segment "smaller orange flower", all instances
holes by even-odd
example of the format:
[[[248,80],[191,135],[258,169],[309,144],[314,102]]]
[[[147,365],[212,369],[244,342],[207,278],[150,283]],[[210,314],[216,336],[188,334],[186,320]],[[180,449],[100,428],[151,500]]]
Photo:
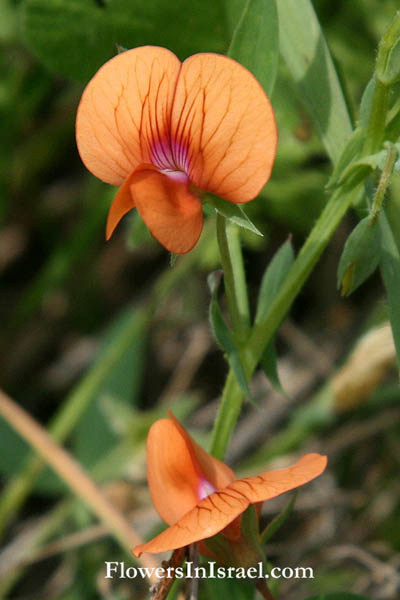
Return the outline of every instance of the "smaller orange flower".
[[[144,552],[159,553],[172,550],[222,534],[233,546],[242,539],[241,516],[248,507],[254,504],[259,514],[263,502],[309,482],[323,472],[327,463],[327,458],[318,454],[307,454],[291,467],[238,480],[229,467],[209,454],[198,445],[169,411],[169,419],[162,419],[155,422],[150,429],[147,440],[147,471],[149,488],[155,508],[161,517],[170,527],[149,542],[136,546],[133,550],[133,554],[138,557]],[[200,550],[208,556],[214,552],[201,543]]]
[[[120,187],[109,211],[106,236],[108,240],[123,216],[135,206],[154,237],[171,252],[181,254],[190,251],[200,238],[203,222],[201,196],[206,192],[211,192],[230,202],[245,203],[256,197],[270,176],[277,146],[277,133],[274,115],[270,102],[260,85],[249,71],[233,60],[222,55],[207,53],[194,55],[181,63],[175,55],[164,47],[145,46],[123,52],[105,63],[85,88],[78,110],[76,125],[76,136],[79,153],[86,167],[96,176],[106,182]]]

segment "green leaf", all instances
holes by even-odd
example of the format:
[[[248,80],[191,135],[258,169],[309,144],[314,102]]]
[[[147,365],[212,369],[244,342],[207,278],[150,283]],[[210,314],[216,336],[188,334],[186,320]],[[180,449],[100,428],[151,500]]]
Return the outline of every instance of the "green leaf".
[[[379,226],[377,220],[368,216],[359,222],[350,235],[347,240],[339,262],[338,271],[338,288],[341,288],[341,292],[343,296],[348,296],[360,286],[375,270],[379,264],[381,253],[381,238]]]
[[[289,238],[278,250],[270,262],[263,276],[258,297],[255,321],[256,325],[260,324],[265,317],[283,282],[288,272],[294,261],[294,251]]]
[[[274,256],[268,266],[265,272],[261,283],[257,305],[255,320],[256,325],[262,322],[265,317],[287,274],[294,261],[294,252],[289,238],[279,249]],[[261,367],[273,386],[281,393],[284,393],[279,378],[277,367],[277,358],[274,340],[271,341],[264,350],[260,363]]]
[[[276,390],[281,393],[285,395],[285,391],[284,391],[280,382],[277,365],[277,354],[274,340],[272,340],[267,346],[264,351],[263,355],[260,361],[260,365],[264,373],[271,383]]]
[[[301,93],[302,100],[308,109],[309,115],[317,128],[321,139],[333,163],[337,162],[352,131],[352,125],[345,99],[333,61],[310,0],[281,0],[277,3],[279,22],[280,51]]]
[[[379,216],[379,225],[381,233],[381,246],[382,250],[380,260],[380,266],[384,283],[386,288],[388,304],[389,314],[397,356],[397,361],[400,368],[400,259],[399,248],[397,244],[390,225],[385,213],[384,209],[382,209]]]
[[[393,85],[399,81],[400,77],[400,12],[397,12],[392,22],[383,35],[378,51],[378,55],[376,65],[376,75],[379,80],[387,86]]]
[[[359,596],[361,595],[345,592],[338,592],[335,593],[322,594],[305,599],[308,600],[373,600],[364,596]]]
[[[219,284],[223,272],[212,272],[208,278],[208,283],[211,293],[211,300],[209,310],[209,316],[212,332],[217,342],[225,353],[229,364],[233,371],[239,385],[246,396],[251,399],[251,396],[245,371],[241,361],[240,353],[231,331],[227,325],[220,309],[217,297]]]
[[[224,26],[224,16],[221,3],[210,0],[192,0],[189,7],[187,0],[176,0],[169,2],[162,0],[153,0],[147,3],[140,0],[114,0],[100,3],[92,0],[26,0],[23,6],[23,21],[25,38],[44,63],[50,68],[65,76],[84,81],[88,80],[104,62],[116,54],[118,45],[128,48],[149,44],[167,47],[183,59],[192,54],[203,51],[223,52],[228,41]]]
[[[367,85],[363,93],[363,94],[360,106],[360,124],[363,129],[367,128],[372,106],[374,91],[375,93],[376,81],[375,74],[370,80]]]
[[[291,514],[294,508],[297,496],[297,491],[291,499],[287,505],[282,510],[268,525],[261,534],[261,544],[265,545],[282,526]]]
[[[400,80],[400,40],[399,38],[392,48],[389,55],[388,60],[385,71],[383,80],[386,85],[393,85]]]
[[[227,55],[238,61],[253,73],[268,95],[272,94],[277,72],[279,53],[279,37],[278,18],[275,0],[247,0],[236,28]]]
[[[244,9],[243,6],[243,0],[225,0],[224,4],[226,21],[230,38],[232,38],[240,20]]]
[[[252,222],[248,217],[240,205],[232,203],[215,196],[208,195],[205,200],[214,207],[216,211],[235,224],[256,234],[263,237],[263,235]]]
[[[376,169],[383,170],[387,160],[388,150],[385,149],[375,154],[362,157],[356,160],[345,168],[338,180],[339,185],[345,184],[354,187],[367,178],[370,173]],[[397,153],[400,151],[400,143],[394,144]]]

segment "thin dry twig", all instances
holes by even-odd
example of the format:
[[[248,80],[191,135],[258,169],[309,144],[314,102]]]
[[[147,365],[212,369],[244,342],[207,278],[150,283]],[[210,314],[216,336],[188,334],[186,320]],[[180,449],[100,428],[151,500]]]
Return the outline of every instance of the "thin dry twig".
[[[286,319],[283,323],[279,331],[279,335],[288,342],[289,346],[298,357],[302,359],[304,363],[312,365],[316,374],[325,378],[330,374],[332,367],[332,358],[329,353],[314,342],[312,338],[297,326],[290,319]]]
[[[399,423],[400,412],[400,408],[393,408],[380,413],[375,417],[364,422],[352,423],[352,422],[345,425],[338,430],[322,444],[322,449],[331,457],[340,453],[350,446],[357,444],[365,440],[373,437],[385,431],[394,424]]]
[[[160,397],[160,404],[166,404],[177,396],[182,396],[189,386],[191,381],[203,359],[207,353],[210,347],[212,342],[208,327],[205,323],[201,323],[193,327],[190,333],[190,339],[184,353],[176,366],[168,384]]]
[[[172,577],[166,577],[162,579],[150,589],[151,593],[151,600],[163,600],[166,598],[175,579],[175,575]],[[171,557],[168,561],[163,561],[162,566],[166,571],[167,575],[171,572],[167,569],[172,568],[175,573],[175,569],[181,565],[184,559],[186,551],[186,547],[175,550],[174,551]]]
[[[190,591],[189,600],[198,600],[199,585],[199,581],[198,577],[192,577],[190,584]],[[199,554],[197,544],[190,544],[189,551],[189,557],[195,569],[199,566]]]

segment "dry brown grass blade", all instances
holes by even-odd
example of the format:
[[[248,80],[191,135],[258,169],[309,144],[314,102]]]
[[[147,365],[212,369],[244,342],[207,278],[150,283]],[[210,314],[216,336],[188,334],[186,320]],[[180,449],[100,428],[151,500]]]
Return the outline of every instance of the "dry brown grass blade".
[[[84,470],[71,456],[68,452],[55,442],[43,427],[39,424],[23,409],[4,393],[0,389],[0,414],[41,456],[65,482],[70,488],[90,509],[116,538],[127,552],[142,541],[125,517],[112,505]],[[145,567],[157,567],[157,562],[150,556],[145,556],[141,561]],[[156,581],[154,573],[150,581]]]

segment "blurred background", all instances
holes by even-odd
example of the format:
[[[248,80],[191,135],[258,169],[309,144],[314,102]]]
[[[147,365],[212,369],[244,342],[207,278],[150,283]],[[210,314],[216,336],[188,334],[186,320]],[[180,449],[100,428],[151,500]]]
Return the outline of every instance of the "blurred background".
[[[74,141],[75,113],[84,85],[102,63],[116,53],[116,44],[129,48],[147,43],[169,47],[182,59],[198,51],[226,52],[234,25],[216,0],[135,1],[121,0],[0,0],[0,357],[0,386],[42,424],[59,428],[60,438],[105,490],[115,505],[128,514],[141,534],[148,537],[162,526],[150,503],[146,486],[144,441],[149,425],[170,407],[201,443],[207,444],[228,367],[209,330],[207,274],[219,266],[214,217],[210,214],[199,246],[172,266],[167,252],[152,239],[135,213],[126,217],[109,243],[104,238],[106,213],[116,189],[100,182],[83,168]],[[399,500],[400,414],[395,356],[381,280],[377,273],[349,298],[341,298],[336,281],[337,264],[346,238],[358,220],[355,214],[348,214],[279,331],[276,342],[281,393],[259,372],[254,379],[251,390],[261,409],[246,406],[226,459],[242,475],[286,465],[304,452],[317,451],[329,454],[329,472],[299,492],[294,514],[268,545],[268,558],[279,566],[313,566],[315,579],[282,581],[281,594],[287,600],[324,592],[346,590],[384,600],[395,600],[400,590],[400,504]],[[27,445],[0,419],[0,479],[6,494],[15,476],[27,493],[18,492],[10,513],[1,505],[0,598],[40,599],[145,598],[148,590],[144,581],[104,581],[104,561],[127,559],[118,546],[50,470],[29,476]],[[261,277],[270,259],[290,235],[297,251],[327,200],[325,186],[332,167],[282,60],[272,99],[277,118],[280,140],[273,176],[258,200],[245,209],[264,237],[241,230],[251,303],[255,307]],[[314,5],[346,89],[355,121],[362,93],[373,71],[378,41],[399,7],[398,0],[314,0]],[[211,580],[200,587],[204,600],[225,592],[233,598],[252,598],[251,588]],[[289,502],[286,496],[264,505],[263,525]],[[397,174],[388,208],[396,216],[400,202],[400,182]]]

